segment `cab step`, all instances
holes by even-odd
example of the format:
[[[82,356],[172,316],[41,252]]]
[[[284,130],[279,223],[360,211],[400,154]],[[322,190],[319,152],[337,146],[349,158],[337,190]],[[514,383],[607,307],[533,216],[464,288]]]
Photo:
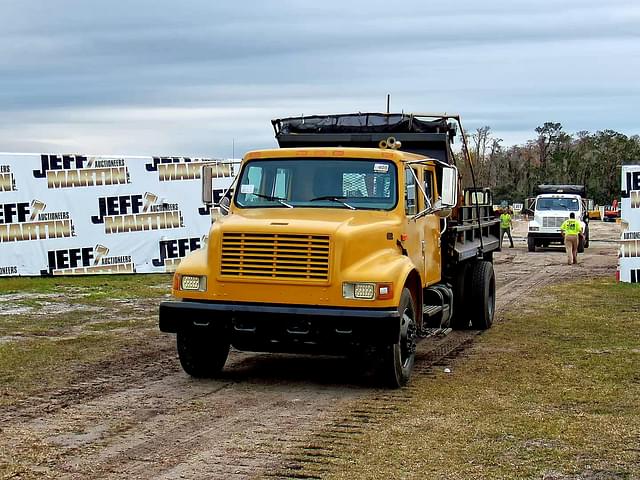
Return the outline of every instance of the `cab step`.
[[[427,329],[423,329],[421,336],[422,338],[426,338],[443,337],[447,336],[452,330],[451,328],[425,328]]]
[[[439,313],[443,310],[443,306],[441,305],[424,305],[423,308],[423,316],[431,317]]]

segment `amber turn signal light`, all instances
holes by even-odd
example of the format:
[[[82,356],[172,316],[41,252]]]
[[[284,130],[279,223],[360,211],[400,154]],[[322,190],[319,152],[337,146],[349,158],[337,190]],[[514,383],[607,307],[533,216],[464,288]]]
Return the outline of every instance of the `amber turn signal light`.
[[[387,300],[393,298],[393,288],[391,283],[377,283],[377,299],[382,300]]]

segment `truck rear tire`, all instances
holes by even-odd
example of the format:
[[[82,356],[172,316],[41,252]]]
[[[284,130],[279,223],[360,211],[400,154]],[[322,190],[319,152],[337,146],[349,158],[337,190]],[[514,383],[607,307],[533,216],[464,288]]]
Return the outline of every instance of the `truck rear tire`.
[[[535,252],[536,247],[536,243],[534,238],[530,237],[527,238],[528,251],[531,252]]]
[[[179,359],[182,367],[185,372],[191,376],[199,378],[206,378],[214,376],[221,371],[227,359],[230,348],[230,343],[226,335],[216,336],[206,333],[194,331],[178,331],[176,340]]]
[[[478,261],[473,264],[471,272],[471,311],[473,312],[471,320],[472,327],[476,329],[485,330],[491,327],[495,312],[495,276],[493,266],[490,262],[482,261]]]
[[[380,371],[381,379],[385,386],[392,388],[399,388],[405,386],[408,382],[415,362],[416,342],[417,338],[416,315],[415,302],[409,288],[404,288],[401,296],[399,308],[400,318],[400,332],[399,341],[393,345],[382,346],[381,359],[382,362]]]

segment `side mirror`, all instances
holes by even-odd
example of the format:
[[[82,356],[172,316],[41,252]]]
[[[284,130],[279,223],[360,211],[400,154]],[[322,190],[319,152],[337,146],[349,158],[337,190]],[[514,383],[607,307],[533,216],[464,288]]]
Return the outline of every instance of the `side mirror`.
[[[219,203],[219,207],[221,215],[226,215],[229,213],[230,207],[230,198],[229,196],[226,196],[222,197]]]
[[[457,168],[453,166],[443,167],[442,174],[442,182],[441,203],[440,207],[445,209],[455,207],[457,200],[458,176]]]
[[[202,168],[201,178],[202,182],[202,202],[206,205],[212,205],[213,201],[212,178],[213,178],[212,171],[212,167],[208,165],[204,165]]]

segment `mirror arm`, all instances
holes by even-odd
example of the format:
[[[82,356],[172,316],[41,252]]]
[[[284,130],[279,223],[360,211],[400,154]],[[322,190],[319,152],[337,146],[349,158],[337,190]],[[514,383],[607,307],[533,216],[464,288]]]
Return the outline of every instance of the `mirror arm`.
[[[431,208],[431,201],[430,201],[422,184],[418,178],[414,170],[410,169],[415,182],[419,189],[422,194],[425,201],[429,203],[429,207],[427,208]]]
[[[412,221],[413,219],[414,221],[425,216],[435,212],[436,210],[435,208],[431,207],[430,207],[426,209],[420,212],[419,212],[412,217]]]
[[[228,193],[232,191],[235,187],[238,180],[237,174],[233,179],[231,184],[224,192],[219,202],[218,206],[223,214],[223,215],[227,215],[230,211],[231,203],[231,195]],[[223,203],[224,198],[228,200],[228,203]]]

